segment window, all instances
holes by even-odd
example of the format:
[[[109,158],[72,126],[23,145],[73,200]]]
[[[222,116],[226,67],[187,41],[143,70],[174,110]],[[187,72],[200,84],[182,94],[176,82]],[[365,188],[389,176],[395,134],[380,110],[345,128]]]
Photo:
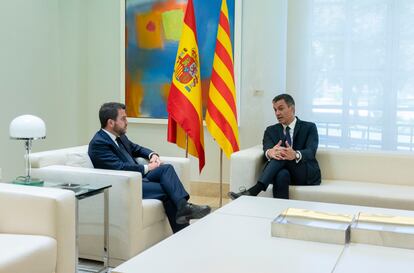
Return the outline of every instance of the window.
[[[306,21],[306,46],[301,47],[305,52],[306,60],[303,64],[306,68],[302,77],[305,81],[302,90],[305,94],[309,114],[305,119],[317,122],[320,139],[320,146],[327,147],[362,149],[414,150],[414,1],[410,0],[309,0]]]

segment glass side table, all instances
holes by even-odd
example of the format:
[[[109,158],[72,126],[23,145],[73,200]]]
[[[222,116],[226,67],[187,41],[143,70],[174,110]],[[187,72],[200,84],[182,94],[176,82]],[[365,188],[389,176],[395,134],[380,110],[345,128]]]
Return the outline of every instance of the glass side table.
[[[44,187],[57,188],[71,190],[75,193],[76,201],[76,265],[76,271],[77,273],[79,268],[78,259],[78,251],[79,229],[79,201],[86,198],[102,193],[104,194],[104,235],[103,268],[97,270],[91,270],[86,268],[82,268],[82,271],[97,272],[107,272],[109,268],[109,204],[109,188],[113,186],[107,183],[81,184],[75,184],[61,183],[48,181],[44,181],[43,185],[30,185],[28,186]],[[19,185],[25,185],[24,183]]]

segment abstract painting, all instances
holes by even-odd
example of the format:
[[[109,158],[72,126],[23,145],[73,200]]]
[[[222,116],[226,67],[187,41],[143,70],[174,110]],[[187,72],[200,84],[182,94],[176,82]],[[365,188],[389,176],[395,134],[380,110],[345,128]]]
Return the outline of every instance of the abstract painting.
[[[125,85],[125,99],[128,117],[137,118],[150,118],[163,119],[168,117],[166,106],[170,86],[183,22],[183,18],[186,7],[187,1],[171,0],[126,0],[125,22],[126,32],[125,52],[126,56]],[[203,97],[207,98],[213,60],[221,0],[193,0],[196,20],[198,45],[200,57],[200,67]],[[232,40],[234,46],[234,28],[235,0],[227,0]]]

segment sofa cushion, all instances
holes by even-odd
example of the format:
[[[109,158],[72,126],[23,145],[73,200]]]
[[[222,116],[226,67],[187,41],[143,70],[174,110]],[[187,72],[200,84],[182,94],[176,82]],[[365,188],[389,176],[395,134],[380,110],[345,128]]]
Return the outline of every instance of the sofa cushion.
[[[4,234],[0,234],[0,272],[27,273],[27,272],[34,273],[53,273],[56,269],[56,264],[57,244],[56,240],[50,237],[42,236],[26,235]]]
[[[332,180],[323,180],[320,186],[290,186],[289,191],[289,199],[323,202],[331,203],[348,204],[365,206],[389,208],[400,209],[414,210],[414,187],[403,185],[395,185],[356,181]],[[266,192],[261,192],[258,196],[267,197],[272,197],[272,185],[269,186]]]
[[[388,184],[414,186],[414,177],[411,171],[414,164],[414,157],[412,152],[394,151],[366,151],[333,149],[328,149],[318,149],[316,156],[320,166],[322,178],[330,180],[359,181]]]
[[[69,153],[83,153],[87,154],[88,146],[89,145],[83,145],[85,146],[80,146],[62,149],[47,151],[35,153],[32,153],[30,157],[31,167],[34,168],[40,168],[53,165],[65,165],[67,159],[66,155]]]
[[[402,185],[395,185],[376,183],[352,181],[334,180],[323,180],[320,186],[290,186],[290,198],[299,200],[312,201],[358,205],[400,209],[414,210],[414,187]]]
[[[76,152],[74,153],[68,153],[66,156],[66,163],[65,165],[74,167],[93,168],[94,168],[93,164],[88,154],[84,152]]]
[[[163,220],[166,218],[163,205],[161,201],[160,200],[152,199],[144,199],[142,200],[143,206],[143,227],[147,227],[153,225],[153,224]]]

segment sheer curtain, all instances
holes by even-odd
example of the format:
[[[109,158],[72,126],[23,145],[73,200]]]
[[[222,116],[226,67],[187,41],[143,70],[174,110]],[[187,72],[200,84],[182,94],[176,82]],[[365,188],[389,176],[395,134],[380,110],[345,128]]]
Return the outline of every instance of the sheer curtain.
[[[289,0],[288,35],[287,90],[294,89],[302,119],[316,122],[320,137],[320,146],[359,149],[414,150],[414,0]]]

